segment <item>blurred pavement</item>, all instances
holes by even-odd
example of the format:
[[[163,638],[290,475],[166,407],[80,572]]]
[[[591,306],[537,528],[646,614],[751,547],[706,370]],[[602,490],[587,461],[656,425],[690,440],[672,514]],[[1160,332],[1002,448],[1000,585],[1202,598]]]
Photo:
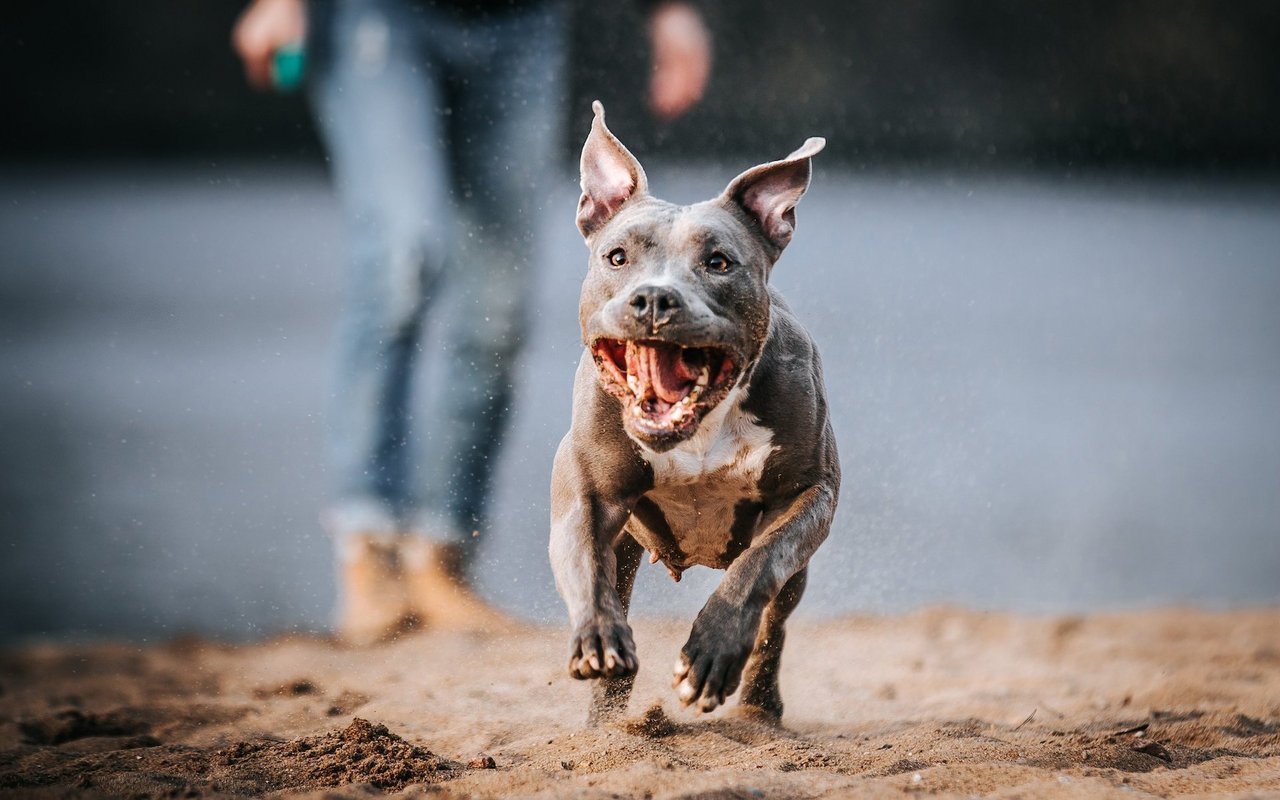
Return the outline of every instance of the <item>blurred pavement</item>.
[[[942,602],[1043,612],[1182,602],[1213,606],[1280,602],[1280,184],[1147,179],[839,173],[818,162],[813,188],[799,208],[799,231],[774,276],[822,347],[846,479],[835,531],[816,557],[804,614],[892,610]],[[327,487],[322,436],[343,240],[337,209],[320,172],[301,168],[189,163],[179,165],[7,170],[0,183],[0,641],[36,635],[162,638],[192,631],[238,638],[326,625],[332,601],[330,547],[316,520]],[[535,620],[562,618],[546,558],[548,473],[556,442],[567,428],[572,371],[579,355],[575,302],[586,255],[572,222],[577,189],[568,174],[546,203],[547,241],[535,333],[524,362],[516,425],[504,454],[494,525],[482,547],[481,587],[501,604]],[[637,589],[636,613],[696,611],[719,574],[695,569],[674,589],[662,569],[645,567]],[[651,168],[655,193],[680,202],[712,196],[747,163],[718,168]]]

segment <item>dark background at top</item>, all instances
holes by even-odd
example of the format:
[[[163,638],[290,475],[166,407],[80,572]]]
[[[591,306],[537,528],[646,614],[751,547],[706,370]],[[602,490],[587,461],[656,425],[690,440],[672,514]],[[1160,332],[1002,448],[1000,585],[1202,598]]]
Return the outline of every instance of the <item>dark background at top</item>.
[[[909,0],[890,2],[710,0],[702,3],[715,34],[716,67],[706,104],[675,125],[664,128],[647,119],[638,103],[645,55],[639,12],[629,4],[575,2],[572,79],[565,98],[578,125],[569,125],[564,152],[569,155],[589,115],[589,99],[599,96],[639,150],[752,158],[792,147],[810,134],[827,135],[831,154],[855,165],[895,162],[1030,166],[1140,165],[1232,168],[1275,167],[1280,156],[1280,3],[1171,0],[1060,2]],[[0,48],[8,111],[0,137],[0,156],[7,159],[233,155],[315,160],[320,152],[300,97],[257,96],[246,88],[227,39],[241,0],[63,4],[27,2],[8,3]]]

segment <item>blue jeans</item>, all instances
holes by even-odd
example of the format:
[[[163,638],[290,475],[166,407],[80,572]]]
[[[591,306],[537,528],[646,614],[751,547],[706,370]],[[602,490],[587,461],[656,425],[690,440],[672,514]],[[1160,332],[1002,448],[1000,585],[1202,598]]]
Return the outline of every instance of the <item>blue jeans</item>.
[[[328,151],[349,230],[350,257],[337,383],[330,412],[338,501],[326,518],[333,532],[412,533],[462,544],[483,527],[497,453],[512,402],[514,365],[527,326],[537,226],[547,177],[554,176],[563,96],[564,19],[555,4],[470,19],[408,0],[313,0],[310,44],[311,102]],[[426,313],[443,314],[441,407],[421,412],[412,395]]]

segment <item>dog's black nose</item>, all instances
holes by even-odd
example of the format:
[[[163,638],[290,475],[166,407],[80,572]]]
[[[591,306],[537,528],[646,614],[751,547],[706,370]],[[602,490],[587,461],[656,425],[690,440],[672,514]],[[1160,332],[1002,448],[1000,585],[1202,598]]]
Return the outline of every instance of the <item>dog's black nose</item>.
[[[649,320],[654,329],[670,322],[684,307],[684,302],[679,292],[671,286],[644,285],[635,290],[628,302],[636,318],[642,320]]]

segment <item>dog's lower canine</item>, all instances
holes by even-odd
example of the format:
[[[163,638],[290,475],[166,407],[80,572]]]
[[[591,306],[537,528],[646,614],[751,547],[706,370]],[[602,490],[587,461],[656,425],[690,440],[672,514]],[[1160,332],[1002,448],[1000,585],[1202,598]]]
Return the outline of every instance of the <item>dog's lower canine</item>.
[[[576,220],[591,254],[579,304],[584,351],[576,374],[571,428],[559,446],[553,470],[550,555],[558,589],[567,605],[573,630],[568,671],[577,679],[597,679],[590,718],[595,723],[624,713],[638,664],[627,612],[634,577],[643,552],[664,563],[675,579],[693,564],[725,569],[725,576],[697,616],[673,671],[679,701],[710,712],[743,685],[741,704],[777,719],[783,712],[778,676],[786,620],[803,594],[809,560],[828,533],[838,498],[840,471],[818,355],[812,341],[767,279],[795,227],[795,206],[809,185],[812,158],[825,143],[814,137],[786,158],[752,168],[735,178],[718,198],[689,206],[676,206],[650,195],[643,167],[605,126],[603,107],[594,103],[595,117],[581,156],[581,197]]]

